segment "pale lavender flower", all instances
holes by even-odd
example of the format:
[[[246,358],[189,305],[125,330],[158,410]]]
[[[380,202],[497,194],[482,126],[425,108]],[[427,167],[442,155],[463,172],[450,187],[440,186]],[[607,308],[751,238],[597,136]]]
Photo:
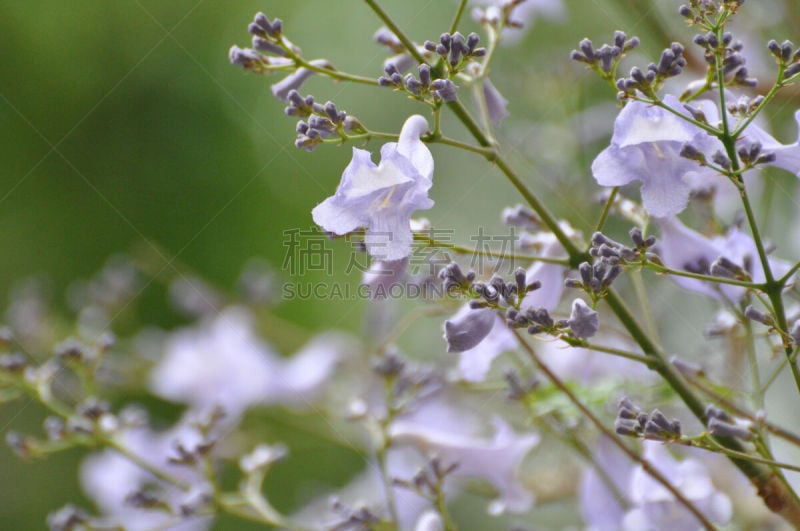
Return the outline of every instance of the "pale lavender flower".
[[[164,356],[150,374],[150,387],[159,396],[203,410],[221,406],[229,417],[235,419],[249,407],[262,404],[301,404],[312,399],[329,375],[340,355],[330,337],[317,339],[291,358],[282,358],[256,335],[253,316],[243,308],[232,307],[225,310],[219,316],[202,321],[197,327],[178,331],[167,341]]]
[[[255,335],[253,319],[249,312],[242,308],[228,308],[217,317],[204,320],[195,328],[181,330],[173,334],[166,344],[164,356],[154,368],[150,376],[150,387],[157,395],[178,402],[189,404],[200,409],[209,409],[216,406],[222,407],[228,415],[237,416],[249,407],[265,399],[273,374],[277,355]]]
[[[628,504],[628,508],[623,508],[593,467],[586,470],[579,489],[579,500],[582,513],[589,529],[593,531],[633,531],[666,529],[680,531],[693,531],[701,527],[697,520],[661,483],[654,479],[640,466],[636,466],[607,440],[602,438],[596,449],[595,456],[598,466],[602,468]],[[679,461],[672,456],[666,446],[656,441],[644,441],[643,456],[675,487],[713,523],[724,524],[730,520],[732,513],[732,505],[729,497],[717,489],[711,479],[709,470],[698,458],[692,457]]]
[[[516,513],[526,512],[531,508],[535,495],[518,482],[516,472],[525,456],[539,441],[539,436],[533,433],[518,434],[502,419],[495,417],[493,421],[495,432],[493,437],[490,441],[472,436],[457,435],[439,428],[421,425],[411,421],[398,420],[390,427],[390,435],[393,445],[412,445],[431,457],[437,456],[445,466],[456,463],[457,467],[450,475],[454,478],[477,478],[485,480],[492,484],[499,494],[498,498],[491,503],[489,509],[492,514],[499,514],[506,511]]]
[[[380,260],[399,260],[409,255],[413,236],[410,226],[411,215],[415,210],[432,208],[433,202],[427,195],[432,184],[433,160],[430,152],[420,138],[429,128],[423,116],[413,115],[406,121],[401,131],[399,143],[386,143],[381,150],[381,161],[378,166],[372,162],[368,151],[353,148],[353,160],[345,170],[336,193],[315,207],[312,212],[313,220],[325,230],[341,235],[363,227],[367,229],[365,240],[368,251],[373,258]]]
[[[735,227],[730,228],[725,235],[719,235],[708,238],[684,225],[676,218],[663,218],[657,220],[662,232],[662,236],[659,242],[659,254],[664,264],[670,268],[709,275],[715,262],[722,258],[728,260],[748,273],[754,283],[764,282],[765,278],[755,244],[750,236]],[[686,277],[672,276],[673,280],[685,289],[698,292],[716,299],[724,298],[735,302],[745,294],[745,288],[728,284],[714,284]],[[773,273],[777,278],[787,272],[790,265],[781,259],[768,258]]]
[[[447,344],[447,352],[462,352],[474,348],[488,335],[495,325],[496,317],[495,310],[487,308],[479,309],[473,309],[468,305],[464,305],[458,313],[444,323],[444,338]]]
[[[721,143],[698,128],[668,111],[659,107],[632,100],[625,106],[616,119],[610,145],[597,156],[592,165],[593,176],[601,186],[623,186],[635,181],[640,181],[643,205],[652,216],[661,217],[673,215],[683,210],[687,204],[693,180],[697,175],[711,170],[702,167],[696,162],[680,156],[681,147],[688,142],[702,153],[723,149]],[[675,96],[667,95],[663,102],[684,116],[690,116]],[[709,114],[716,111],[710,102],[701,102],[702,110]]]
[[[720,524],[725,524],[730,520],[732,513],[732,505],[728,496],[718,491],[710,479],[708,469],[698,459],[688,458],[678,463],[663,444],[652,441],[645,441],[643,457],[649,461],[655,468],[711,521]],[[643,470],[641,466],[637,466],[633,472],[630,484],[630,495],[635,507],[626,514],[623,521],[624,529],[632,531],[646,529],[694,530],[699,527],[699,522],[664,486]]]

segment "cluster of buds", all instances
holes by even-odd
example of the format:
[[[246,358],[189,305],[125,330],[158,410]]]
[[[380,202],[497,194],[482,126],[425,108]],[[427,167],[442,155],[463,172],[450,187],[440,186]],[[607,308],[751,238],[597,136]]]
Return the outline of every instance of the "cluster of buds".
[[[522,300],[526,294],[541,287],[540,281],[534,281],[530,283],[526,283],[526,271],[521,268],[517,268],[514,273],[514,282],[506,282],[503,278],[498,275],[493,275],[488,283],[478,282],[474,283],[472,288],[482,299],[472,300],[470,305],[473,309],[477,309],[487,307],[495,307],[502,303],[511,307],[518,308]]]
[[[362,124],[355,118],[349,115],[344,111],[340,111],[333,102],[329,101],[323,105],[315,102],[313,96],[302,97],[297,90],[291,90],[287,96],[287,106],[284,112],[290,116],[306,117],[307,121],[301,120],[296,125],[297,137],[295,143],[296,148],[312,151],[327,138],[339,134],[343,139],[347,137],[346,133],[364,134],[366,131]]]
[[[287,57],[286,46],[296,52],[300,52],[282,37],[283,24],[280,19],[269,20],[267,16],[259,12],[247,29],[252,36],[252,48],[243,49],[233,45],[229,52],[229,58],[231,63],[257,73],[265,73],[275,66],[285,66],[292,63]]]
[[[783,69],[782,81],[785,82],[797,75],[800,74],[800,47],[795,51],[793,43],[787,40],[780,44],[773,40],[768,41],[768,47],[771,52],[776,58],[779,64]]]
[[[447,293],[465,293],[469,291],[473,284],[476,274],[471,271],[465,275],[458,264],[456,262],[452,262],[439,271],[439,278],[442,279],[444,288]]]
[[[568,325],[566,320],[555,321],[546,309],[542,308],[529,308],[524,311],[519,311],[513,308],[507,310],[506,316],[509,326],[513,328],[527,328],[528,334],[550,333],[554,333],[563,328],[566,328]]]
[[[729,102],[727,105],[728,112],[735,116],[746,117],[750,115],[760,108],[765,99],[763,95],[758,95],[753,98],[743,95],[734,102]]]
[[[714,21],[721,14],[725,13],[729,15],[735,13],[745,0],[691,0],[690,5],[681,5],[678,10],[680,15],[687,19],[687,22],[691,25],[697,24],[704,25]]]
[[[441,56],[447,63],[454,73],[467,61],[472,58],[483,57],[486,53],[486,49],[478,46],[480,39],[476,33],[471,33],[465,38],[459,31],[453,34],[443,33],[440,37],[438,43],[431,41],[425,41],[424,48]]]
[[[418,66],[419,78],[410,73],[403,76],[397,66],[392,63],[387,63],[384,68],[385,76],[379,77],[378,82],[381,86],[392,87],[396,89],[405,91],[412,97],[426,102],[428,95],[445,102],[456,101],[458,88],[450,79],[432,79],[430,66],[425,63]]]
[[[693,42],[704,49],[704,58],[709,65],[716,66],[718,56],[722,56],[722,72],[724,76],[732,76],[729,84],[753,87],[757,86],[757,79],[749,77],[747,68],[745,66],[745,59],[742,53],[743,45],[741,41],[735,40],[730,32],[724,32],[720,40],[715,32],[708,32],[703,34],[699,34],[694,37]]]
[[[619,91],[618,97],[622,99],[632,96],[638,91],[648,95],[653,95],[662,82],[667,79],[681,74],[687,63],[684,55],[684,46],[674,41],[669,48],[664,49],[657,64],[651,62],[644,71],[637,67],[632,68],[627,78],[617,79],[616,86]]]
[[[638,437],[642,437],[646,439],[662,441],[675,441],[681,438],[681,425],[678,419],[668,419],[659,409],[654,409],[649,415],[632,403],[628,398],[624,397],[620,401],[618,407],[618,414],[614,424],[616,433],[620,435]]]
[[[576,50],[572,51],[570,56],[573,60],[587,64],[604,77],[609,77],[614,73],[619,62],[627,52],[637,47],[641,43],[637,37],[627,38],[626,34],[620,31],[615,31],[613,39],[613,44],[603,44],[599,49],[595,49],[591,40],[587,38],[580,41],[579,45],[580,51]]]

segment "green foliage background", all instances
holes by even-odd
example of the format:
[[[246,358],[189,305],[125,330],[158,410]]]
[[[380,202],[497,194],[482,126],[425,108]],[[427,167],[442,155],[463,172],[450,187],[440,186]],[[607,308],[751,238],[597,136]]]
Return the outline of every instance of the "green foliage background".
[[[0,297],[8,299],[18,282],[32,275],[46,279],[55,306],[66,308],[64,293],[73,280],[90,276],[112,255],[158,249],[157,271],[170,261],[224,288],[230,288],[246,260],[261,256],[279,270],[284,256],[283,229],[310,227],[310,209],[335,189],[351,147],[320,149],[311,154],[293,149],[294,124],[268,90],[277,77],[264,79],[228,65],[227,50],[233,43],[249,47],[248,22],[257,10],[284,19],[287,35],[311,58],[325,56],[342,70],[378,77],[385,52],[370,41],[378,22],[362,2],[351,0],[273,0],[228,2],[219,0],[84,0],[76,2],[0,0],[0,162]],[[519,45],[501,49],[492,79],[511,102],[512,117],[503,133],[541,158],[531,163],[518,158],[527,182],[545,196],[551,208],[586,232],[591,228],[594,186],[587,168],[606,138],[581,146],[575,138],[585,124],[574,122],[574,113],[602,100],[613,106],[613,95],[579,65],[567,61],[568,53],[584,35],[603,43],[616,28],[642,37],[642,52],[652,58],[673,38],[691,38],[675,13],[678,2],[619,0],[570,0],[564,21],[539,21]],[[81,494],[75,467],[83,454],[76,451],[31,464],[22,463],[4,446],[0,447],[0,529],[40,529],[47,513],[70,501],[90,506]],[[434,147],[438,167],[432,194],[438,205],[428,215],[435,225],[455,228],[455,241],[465,241],[478,218],[498,229],[498,208],[517,201],[512,189],[483,160]],[[362,462],[356,454],[312,442],[300,430],[285,427],[279,417],[263,430],[284,439],[303,459],[291,460],[276,472],[273,496],[277,505],[288,509],[308,499],[314,485],[340,485]],[[420,110],[392,91],[343,85],[312,78],[305,90],[354,114],[374,129],[396,131],[407,114]],[[359,331],[365,307],[340,301],[298,301],[281,305],[277,314],[312,331],[335,327]],[[434,39],[448,27],[456,2],[448,0],[387,1],[382,4],[416,40]],[[157,281],[141,294],[140,310],[129,320],[129,330],[144,324],[177,325],[181,319],[169,310]],[[37,432],[43,413],[33,404],[17,402],[0,408],[0,429]],[[800,16],[793,16],[774,37],[800,39]],[[273,342],[290,353],[300,341],[276,332]],[[217,528],[243,529],[242,524],[223,520]],[[790,197],[795,183],[786,179],[782,196]],[[347,259],[336,258],[334,264],[340,278]],[[476,29],[467,15],[463,28]],[[357,272],[346,280],[358,282]]]

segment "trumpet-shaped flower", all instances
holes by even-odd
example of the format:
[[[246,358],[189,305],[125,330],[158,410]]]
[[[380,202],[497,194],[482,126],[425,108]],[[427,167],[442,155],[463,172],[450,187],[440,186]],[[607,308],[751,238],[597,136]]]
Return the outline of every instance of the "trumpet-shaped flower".
[[[676,218],[664,218],[657,220],[663,234],[659,246],[659,253],[664,264],[673,269],[714,276],[721,275],[733,265],[748,273],[753,282],[765,282],[764,270],[758,257],[757,248],[752,238],[735,227],[729,229],[726,234],[708,238],[684,225]],[[715,284],[687,277],[673,276],[674,281],[685,289],[702,293],[716,299],[726,298],[731,301],[736,301],[744,295],[746,288],[728,284]],[[768,261],[774,276],[779,277],[789,271],[789,264],[779,259],[769,258]]]
[[[630,507],[624,509],[593,468],[586,471],[579,490],[581,509],[589,529],[600,531],[621,530],[630,531],[663,529],[678,530],[694,530],[701,527],[695,516],[675,498],[673,494],[651,476],[640,466],[635,466],[605,439],[600,441],[595,455],[598,464]],[[677,461],[661,443],[645,440],[643,457],[669,481],[689,501],[710,521],[721,524],[729,522],[732,512],[732,504],[729,497],[717,489],[711,479],[708,467],[698,459],[691,457]]]
[[[434,204],[427,194],[432,185],[433,157],[419,137],[428,130],[428,124],[422,116],[414,115],[406,121],[401,131],[398,143],[386,143],[381,150],[381,162],[377,165],[373,163],[368,151],[354,148],[352,160],[345,170],[336,193],[315,207],[312,212],[313,220],[325,230],[342,235],[363,227],[367,230],[365,240],[368,252],[374,258],[380,260],[399,260],[409,255],[413,238],[410,223],[411,214],[416,210],[431,208]]]
[[[592,173],[601,186],[623,186],[635,181],[640,181],[643,204],[650,214],[657,217],[672,216],[685,208],[692,188],[693,177],[709,170],[679,155],[683,144],[690,143],[703,153],[722,149],[722,144],[699,128],[663,108],[634,100],[625,106],[616,119],[610,146],[598,155],[592,165]],[[664,103],[681,114],[689,116],[675,96],[666,95]],[[703,102],[702,110],[715,113],[714,105],[709,102]]]
[[[533,493],[523,487],[516,478],[516,472],[525,456],[539,441],[539,437],[536,433],[518,434],[502,419],[496,417],[492,420],[496,431],[491,441],[473,437],[453,434],[449,432],[412,422],[396,421],[390,429],[390,435],[393,445],[411,445],[431,456],[438,456],[445,465],[457,464],[457,468],[452,472],[451,477],[478,478],[483,479],[492,484],[499,493],[499,497],[490,506],[491,512],[527,512],[534,502]]]

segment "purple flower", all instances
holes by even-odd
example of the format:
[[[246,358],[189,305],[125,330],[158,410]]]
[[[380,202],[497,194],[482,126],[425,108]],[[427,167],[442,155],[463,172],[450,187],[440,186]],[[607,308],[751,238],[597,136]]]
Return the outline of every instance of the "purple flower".
[[[749,274],[753,282],[764,282],[765,278],[754,240],[734,226],[726,234],[708,238],[688,228],[676,218],[663,218],[657,220],[663,234],[659,243],[659,254],[664,264],[673,269],[709,275],[720,274],[716,264],[731,262]],[[685,289],[698,292],[716,299],[724,298],[730,301],[738,301],[745,293],[745,288],[728,284],[715,284],[686,277],[672,276],[673,280]],[[789,270],[790,265],[782,260],[769,258],[769,263],[774,276],[779,277]]]
[[[461,308],[457,314],[444,323],[444,339],[446,340],[448,352],[462,352],[471,349],[476,346],[488,335],[495,325],[496,317],[495,310],[487,308],[479,309],[472,309],[468,304]]]
[[[393,445],[412,445],[431,457],[435,456],[441,459],[445,466],[457,463],[457,468],[451,473],[451,477],[474,478],[484,479],[493,485],[500,496],[490,504],[490,512],[497,514],[507,511],[517,513],[527,512],[534,502],[534,494],[522,486],[516,478],[516,472],[526,454],[539,442],[539,436],[533,433],[523,434],[516,434],[507,423],[498,417],[494,417],[493,422],[496,432],[490,441],[474,437],[456,434],[439,428],[427,426],[411,421],[398,420],[390,427],[390,435]]]
[[[164,356],[150,374],[150,388],[159,396],[203,410],[221,406],[230,419],[236,419],[249,407],[264,404],[302,404],[311,400],[328,378],[341,356],[341,340],[324,335],[311,341],[299,352],[290,358],[284,358],[275,352],[257,336],[252,315],[242,308],[227,308],[216,318],[203,320],[198,327],[177,331],[167,342]]]
[[[342,235],[363,227],[367,229],[365,240],[368,252],[374,258],[380,260],[399,260],[409,255],[413,238],[409,220],[414,210],[431,208],[434,204],[427,194],[432,184],[433,160],[430,152],[420,138],[429,128],[423,116],[413,115],[406,121],[401,131],[399,143],[387,143],[382,147],[380,165],[373,164],[368,151],[354,148],[352,160],[345,170],[336,193],[315,207],[312,212],[313,220],[325,230]]]
[[[638,101],[632,101],[625,106],[616,119],[610,146],[598,155],[591,166],[594,177],[601,186],[623,186],[637,180],[642,183],[641,193],[644,206],[651,215],[661,217],[673,215],[683,210],[687,204],[694,177],[698,174],[713,171],[702,167],[696,162],[679,155],[683,144],[689,143],[704,153],[722,149],[722,144],[702,130],[664,109]],[[683,115],[689,116],[675,96],[667,95],[663,102]],[[703,111],[708,115],[717,111],[710,102],[701,102]]]
[[[570,318],[568,322],[570,328],[575,335],[580,338],[588,338],[594,336],[597,332],[599,328],[599,320],[598,313],[587,305],[582,299],[574,299]]]
[[[593,530],[602,531],[622,530],[631,531],[655,529],[694,530],[700,527],[699,522],[662,484],[654,479],[640,466],[636,466],[607,440],[602,438],[595,453],[596,462],[605,472],[630,507],[624,509],[602,480],[594,468],[587,469],[580,486],[579,495],[581,510],[588,527]],[[690,457],[678,462],[662,443],[645,440],[643,456],[657,470],[712,522],[723,524],[730,520],[732,513],[731,499],[716,488],[710,477],[708,468],[698,459]]]

